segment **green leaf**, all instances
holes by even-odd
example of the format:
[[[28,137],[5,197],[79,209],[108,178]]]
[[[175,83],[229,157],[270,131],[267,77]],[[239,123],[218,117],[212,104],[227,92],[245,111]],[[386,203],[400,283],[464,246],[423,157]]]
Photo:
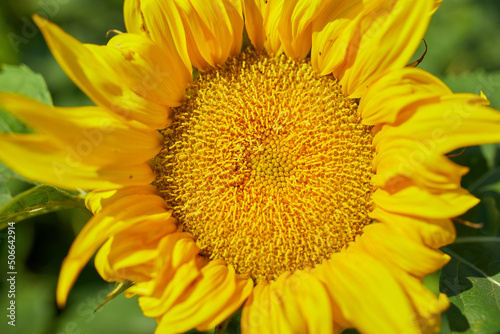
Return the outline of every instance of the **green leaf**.
[[[45,104],[52,105],[52,99],[45,82],[42,76],[33,72],[25,65],[16,66],[10,65],[4,65],[1,67],[0,78],[0,91],[18,93],[39,101]],[[21,133],[27,133],[32,132],[29,128],[18,120],[13,116],[9,114],[7,110],[0,110],[0,132]]]
[[[500,194],[495,192],[490,192],[489,196],[485,195],[481,197],[481,203],[479,204],[478,221],[479,223],[483,223],[484,225],[481,229],[482,233],[489,236],[493,236],[497,235],[500,230],[500,212],[499,208],[500,198]]]
[[[3,65],[0,70],[0,91],[15,92],[37,100],[48,105],[52,105],[52,100],[46,84],[42,76],[33,72],[25,65],[16,66],[10,65]],[[0,208],[12,200],[13,196],[11,187],[10,187],[12,180],[20,180],[24,182],[30,182],[20,176],[0,162]],[[30,129],[14,117],[3,110],[0,110],[0,132],[19,133],[27,133],[32,132]]]
[[[25,190],[26,188],[30,187],[33,183],[19,175],[0,162],[0,208],[13,199],[13,195]]]
[[[84,201],[80,196],[48,185],[39,185],[18,195],[0,209],[0,230],[6,227],[8,222],[16,222],[42,214],[67,208],[84,206]]]
[[[490,190],[491,186],[500,183],[500,167],[497,167],[490,170],[479,178],[471,185],[468,188],[469,191],[474,194],[477,195],[484,191]]]
[[[53,105],[52,99],[47,87],[46,83],[42,76],[33,72],[25,65],[13,66],[15,65],[2,65],[0,75],[0,91],[15,92],[29,97],[48,105]]]
[[[359,334],[359,332],[355,329],[348,329],[344,330],[341,334]]]
[[[500,72],[487,72],[480,70],[468,74],[457,76],[449,76],[443,78],[444,83],[448,85],[453,92],[458,93],[463,92],[479,94],[483,92],[488,100],[491,102],[491,106],[496,109],[500,108],[500,100],[498,93],[500,90]]]
[[[4,18],[0,22],[0,36],[6,36],[7,38],[0,39],[0,59],[8,63],[18,63],[18,55],[9,38],[9,34],[15,29],[5,20],[6,17],[4,12],[0,9],[0,14]]]
[[[487,163],[488,167],[488,168],[493,169],[496,164],[497,161],[500,156],[500,144],[498,143],[494,143],[492,144],[487,144],[480,146],[481,152]]]
[[[470,333],[474,334],[497,333],[500,326],[500,237],[479,237],[459,237],[455,243],[441,249],[446,253],[450,255],[452,259],[442,270],[440,282],[440,291],[447,294],[452,304],[446,314],[449,320],[450,328],[453,333]]]
[[[4,205],[9,202],[12,198],[10,190],[8,186],[8,184],[14,176],[16,174],[4,165],[0,163],[0,207]]]

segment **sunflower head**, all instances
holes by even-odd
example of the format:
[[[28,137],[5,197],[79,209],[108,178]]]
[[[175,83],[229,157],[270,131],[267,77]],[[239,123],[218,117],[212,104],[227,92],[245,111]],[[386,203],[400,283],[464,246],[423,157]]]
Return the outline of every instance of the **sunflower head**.
[[[283,273],[315,266],[344,248],[360,234],[364,225],[370,223],[372,162],[373,155],[371,126],[362,125],[356,101],[345,97],[340,86],[333,76],[319,76],[307,60],[294,61],[284,55],[273,57],[261,52],[248,50],[217,68],[202,73],[188,90],[182,106],[173,110],[174,120],[171,126],[163,130],[164,148],[157,158],[157,178],[155,184],[185,231],[192,233],[204,256],[211,259],[222,259],[240,274],[248,274],[257,282],[263,279],[273,280]]]

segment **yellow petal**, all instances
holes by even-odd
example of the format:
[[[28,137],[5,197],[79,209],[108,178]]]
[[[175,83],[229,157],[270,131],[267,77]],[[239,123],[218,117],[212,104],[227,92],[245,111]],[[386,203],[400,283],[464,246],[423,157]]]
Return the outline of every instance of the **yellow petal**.
[[[287,319],[298,333],[333,333],[333,322],[332,311],[328,294],[326,289],[322,283],[312,274],[302,271],[298,271],[286,279],[284,291],[284,303]],[[304,330],[297,330],[302,327]]]
[[[312,29],[313,23],[316,18],[323,10],[327,2],[315,0],[314,1],[300,0],[288,0],[283,3],[283,7],[278,27],[278,30],[284,52],[289,57],[293,59],[301,59],[307,56],[311,48],[312,40]]]
[[[125,186],[149,184],[156,178],[148,163],[141,163],[125,166],[118,164],[109,165],[102,167],[86,164],[82,155],[68,146],[66,148],[54,145],[52,138],[42,135],[5,134],[0,136],[0,160],[10,168],[28,179],[43,183],[51,184],[64,189],[76,189],[115,188]]]
[[[271,1],[265,0],[244,0],[243,8],[245,17],[245,25],[249,38],[253,45],[257,50],[261,50],[265,49],[270,55],[277,55],[282,52],[281,41],[278,32],[278,26],[280,19],[283,6],[284,0],[275,0]]]
[[[335,253],[331,259],[320,265],[314,273],[326,286],[331,297],[340,308],[342,314],[351,326],[363,333],[373,334],[386,333],[421,333],[412,322],[414,312],[411,303],[402,288],[387,269],[373,257],[367,254],[350,253]]]
[[[127,32],[137,34],[141,34],[145,36],[150,37],[149,32],[144,21],[144,18],[141,11],[141,0],[124,0],[124,19],[125,25]]]
[[[436,151],[436,146],[432,141],[442,134],[440,129],[435,129],[428,132],[429,141],[425,142],[419,142],[412,139],[398,138],[391,141],[384,141],[377,146],[377,151],[373,163],[376,173],[373,177],[373,181],[376,186],[381,187],[389,188],[395,191],[409,180],[414,184],[427,189],[443,190],[445,189],[452,190],[460,188],[461,177],[468,172],[468,168],[456,164]]]
[[[366,87],[386,71],[404,67],[413,55],[421,41],[430,19],[433,0],[426,0],[415,2],[403,0],[394,1],[378,0],[365,3],[361,12],[352,18],[357,10],[349,11],[348,16],[341,24],[326,25],[324,29],[320,31],[316,41],[319,45],[314,47],[315,50],[321,50],[329,57],[335,56],[319,69],[321,74],[333,73],[335,77],[339,79],[345,94],[351,97],[361,97]],[[333,33],[335,40],[332,44],[327,36]],[[339,51],[330,52],[330,48],[339,48]],[[313,57],[320,56],[314,53]]]
[[[391,124],[395,122],[400,112],[405,108],[415,103],[426,103],[431,99],[452,93],[450,89],[440,80],[426,71],[416,68],[406,68],[393,70],[385,75],[368,87],[361,100],[358,109],[362,116],[363,120],[363,124],[374,125],[386,123]]]
[[[243,333],[333,333],[333,313],[327,291],[323,284],[312,274],[304,271],[298,271],[292,274],[288,273],[282,274],[276,281],[268,282],[261,282],[256,286],[252,295],[245,304],[242,315],[241,324]]]
[[[185,94],[185,89],[192,79],[192,73],[181,66],[181,61],[175,51],[165,52],[149,39],[136,34],[121,34],[112,38],[107,44],[107,48],[118,51],[125,56],[126,61],[120,61],[114,64],[116,73],[121,75],[122,80],[130,80],[127,84],[133,92],[143,98],[154,102],[160,105],[174,106],[178,106],[182,100]]]
[[[212,270],[225,278],[225,287],[218,291],[214,291],[213,295],[209,295],[203,296],[203,302],[200,296],[197,303],[204,303],[197,313],[199,317],[206,320],[195,328],[199,331],[205,331],[210,329],[221,323],[239,309],[244,302],[248,297],[253,289],[253,281],[243,276],[235,274],[232,266],[227,267],[224,263],[219,263],[217,270],[208,268],[211,263],[202,269],[202,274],[205,275],[198,288],[201,293],[203,288],[210,289],[211,283],[207,280],[206,285],[202,286],[202,283],[212,275],[208,270]],[[213,263],[214,268],[217,264]]]
[[[423,276],[417,275],[414,271],[408,272],[403,267],[412,265],[408,261],[401,258],[396,255],[390,254],[372,253],[369,247],[370,242],[376,240],[367,240],[362,244],[357,239],[355,244],[349,248],[348,253],[364,256],[370,254],[369,256],[377,259],[385,268],[399,285],[404,292],[412,308],[413,314],[407,317],[408,324],[420,333],[437,333],[440,328],[440,319],[441,313],[448,308],[449,302],[444,295],[440,295],[439,298],[435,296],[422,284]],[[411,255],[416,267],[422,264],[423,259],[409,249],[407,249]],[[384,226],[386,231],[380,231],[382,236],[390,228],[381,224],[375,224],[374,226]],[[388,240],[394,241],[394,235],[386,234]],[[399,260],[403,260],[399,264],[395,263]],[[438,250],[433,252],[441,254]],[[450,257],[444,257],[447,261]],[[428,266],[430,271],[432,266]],[[442,266],[436,263],[440,268]]]
[[[490,102],[487,98],[483,91],[481,89],[480,93],[480,97],[487,101],[488,102],[484,105],[489,105],[490,103]]]
[[[266,4],[264,0],[260,1],[252,0],[244,0],[243,5],[243,12],[245,20],[245,27],[249,38],[253,46],[258,50],[264,50],[264,43],[266,39],[266,33],[264,25],[264,19],[263,15],[261,11],[262,5]]]
[[[255,287],[252,295],[244,305],[241,322],[242,332],[246,334],[255,333],[294,333],[292,325],[287,319],[284,304],[289,301],[284,301],[284,283],[290,275],[289,272],[281,275],[277,281],[266,282],[262,281]]]
[[[476,94],[450,94],[430,102],[416,105],[407,109],[394,126],[385,126],[374,136],[373,145],[378,148],[385,142],[394,141],[400,138],[405,138],[420,142],[428,148],[429,154],[444,154],[461,147],[496,142],[500,141],[500,112],[484,105],[488,102]]]
[[[183,96],[183,91],[191,79],[189,72],[182,67],[175,51],[168,53],[158,47],[148,39],[139,35],[127,34],[118,35],[111,40],[108,46],[102,46],[83,44],[64,32],[57,26],[38,16],[33,17],[40,28],[54,56],[69,77],[97,104],[105,107],[126,119],[136,120],[154,129],[164,128],[168,124],[169,106],[178,106]]]
[[[268,317],[264,317],[264,314],[268,314],[270,306],[270,302],[265,304],[260,301],[265,300],[271,300],[267,297],[269,292],[268,281],[260,281],[254,288],[244,305],[241,318],[241,325],[242,333],[246,334],[257,333],[265,333],[266,327],[268,332],[271,330],[268,325],[269,323]]]
[[[71,151],[88,165],[103,166],[121,163],[126,165],[148,161],[160,151],[163,137],[155,130],[140,130],[127,124],[117,116],[105,109],[98,107],[59,108],[46,105],[18,94],[8,93],[0,93],[0,105],[6,110],[30,125],[34,130],[51,138],[55,144],[68,149],[61,149]]]
[[[149,317],[160,317],[176,304],[177,300],[182,300],[182,296],[193,286],[201,274],[197,258],[200,249],[193,240],[192,234],[186,233],[174,233],[164,237],[158,246],[158,256],[154,266],[155,276],[150,282],[146,282],[135,285],[134,291],[140,295],[139,302],[144,314]]]
[[[231,23],[233,38],[232,46],[230,52],[230,56],[235,56],[240,54],[242,48],[243,40],[244,21],[243,16],[243,1],[239,0],[228,0],[224,2],[224,6],[227,13],[229,19]]]
[[[166,331],[174,333],[185,332],[194,326],[199,330],[205,330],[215,327],[238,309],[251,292],[253,285],[251,280],[235,274],[234,269],[227,266],[222,260],[213,260],[201,269],[195,281],[191,280],[191,284],[185,284],[186,279],[182,277],[181,268],[175,272],[173,279],[168,282],[157,308],[153,310],[150,305],[147,306],[151,313],[160,315],[157,331]],[[146,307],[146,301],[152,302],[151,298],[141,300],[141,307]],[[191,268],[190,272],[196,272]]]
[[[415,186],[409,186],[395,193],[390,193],[383,189],[377,189],[372,196],[374,203],[378,206],[387,211],[400,214],[412,216],[436,219],[445,219],[459,216],[477,204],[479,200],[468,193],[465,189],[461,189],[434,194]]]
[[[46,105],[17,94],[7,93],[0,93],[0,105],[6,110],[32,126],[39,134],[24,134],[20,135],[2,134],[0,159],[23,176],[33,180],[72,189],[114,188],[125,185],[149,184],[154,178],[148,161],[158,153],[161,148],[161,136],[154,130],[140,130],[127,124],[117,116],[100,107],[58,108]]]
[[[378,223],[372,224],[363,228],[363,235],[357,238],[355,245],[363,249],[366,253],[371,255],[378,259],[389,267],[394,266],[398,267],[407,272],[411,273],[415,276],[421,278],[440,269],[449,261],[450,257],[442,252],[431,249],[421,242],[410,239],[400,230],[396,229],[392,229],[390,225]]]
[[[188,42],[188,50],[194,66],[201,70],[223,64],[229,56],[237,55],[242,47],[243,20],[241,4],[236,1],[225,0],[208,2],[204,0],[196,0],[192,1],[178,0],[177,4],[184,21],[184,26],[187,32]],[[201,58],[193,56],[199,53]]]
[[[177,230],[176,220],[172,217],[167,219],[162,215],[156,215],[134,225],[121,232],[115,234],[105,244],[109,244],[108,248],[101,248],[96,256],[95,266],[101,277],[108,281],[119,281],[130,280],[136,282],[145,281],[151,279],[152,274],[151,270],[158,255],[158,242],[165,236]]]
[[[87,208],[96,215],[105,207],[111,203],[121,198],[132,195],[155,195],[160,196],[157,188],[150,184],[146,185],[122,188],[120,189],[102,190],[102,189],[92,191],[87,193],[85,200]]]
[[[173,0],[169,0],[161,2],[153,0],[127,0],[125,3],[124,11],[125,22],[128,30],[130,26],[131,32],[137,32],[139,26],[142,34],[147,36],[160,45],[164,49],[171,50],[175,50],[181,59],[187,71],[192,71],[192,65],[188,53],[186,37],[181,16]]]
[[[387,211],[377,206],[370,215],[372,218],[391,226],[392,229],[399,230],[405,235],[413,240],[422,242],[429,247],[436,249],[452,243],[456,237],[456,233],[454,225],[450,219],[427,219],[392,213]]]
[[[79,273],[97,249],[100,246],[110,237],[137,224],[149,219],[166,221],[171,217],[171,213],[166,210],[166,204],[162,197],[154,195],[145,195],[141,194],[119,198],[105,207],[99,214],[95,216],[86,224],[73,243],[67,256],[64,260],[61,268],[57,290],[57,302],[60,307],[64,306],[66,302],[67,296]]]
[[[363,8],[361,1],[344,0],[332,2],[323,10],[313,24],[312,44],[311,55],[311,63],[314,69],[321,75],[325,75],[330,73],[336,68],[344,63],[346,55],[349,45],[353,39],[356,32],[355,27],[361,17],[360,14]]]
[[[113,241],[112,235],[100,248],[95,257],[95,265],[98,272],[101,277],[105,280],[109,282],[116,281],[122,281],[122,279],[118,278],[107,258],[111,250],[112,241]]]
[[[434,5],[431,12],[432,14],[438,9],[441,4],[443,0],[434,0]]]
[[[138,20],[137,15],[143,15],[146,27],[152,40],[160,44],[166,49],[177,50],[186,67],[190,69],[191,64],[201,70],[207,69],[224,63],[228,57],[239,53],[242,41],[243,21],[241,4],[234,0],[212,1],[208,2],[200,0],[191,1],[183,0],[172,0],[164,1],[146,0],[140,2],[140,11],[135,10],[127,16],[137,17],[129,20],[131,25]]]
[[[413,306],[415,313],[412,320],[415,325],[419,326],[422,333],[429,334],[439,333],[441,327],[441,313],[449,307],[449,300],[444,294],[440,294],[438,298],[430,292],[422,283],[421,279],[416,278],[412,275],[400,270],[392,270],[391,273],[404,289],[410,300]]]

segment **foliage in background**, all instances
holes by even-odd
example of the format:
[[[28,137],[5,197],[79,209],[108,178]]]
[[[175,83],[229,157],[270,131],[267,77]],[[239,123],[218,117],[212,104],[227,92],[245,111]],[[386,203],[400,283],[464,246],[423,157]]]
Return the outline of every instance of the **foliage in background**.
[[[16,225],[16,241],[18,326],[13,329],[4,320],[0,322],[0,333],[66,334],[89,333],[153,333],[155,321],[143,316],[135,300],[127,300],[121,295],[94,314],[94,311],[114,288],[98,276],[90,263],[84,270],[70,296],[68,307],[62,311],[58,311],[55,304],[55,288],[60,264],[75,236],[91,215],[82,206],[81,195],[44,186],[28,190],[31,184],[0,164],[0,216],[19,212],[28,214],[41,205],[45,208],[57,201],[58,205],[79,207],[30,218]],[[500,332],[500,145],[486,145],[482,147],[470,147],[453,160],[472,169],[464,178],[462,185],[483,201],[461,218],[484,226],[477,230],[457,223],[457,243],[443,248],[453,258],[441,272],[426,278],[425,282],[434,293],[445,292],[453,304],[444,317],[443,333],[468,333],[491,334]],[[4,66],[0,76],[0,90],[14,90],[33,97],[45,103],[61,106],[76,106],[92,104],[64,74],[51,55],[40,33],[33,29],[31,14],[37,12],[58,24],[82,42],[106,44],[105,32],[112,29],[124,30],[122,15],[122,0],[3,0],[0,4],[0,63],[15,64],[27,64],[37,75],[24,66],[14,67]],[[429,49],[424,61],[418,66],[438,76],[456,92],[483,92],[491,100],[493,108],[500,109],[500,34],[486,33],[500,31],[500,2],[493,0],[446,0],[433,18],[426,39]],[[7,302],[5,284],[7,250],[4,233],[0,231],[0,309],[5,310]],[[0,130],[10,132],[30,132],[28,128],[0,110]],[[226,333],[238,333],[239,313],[229,323]],[[423,51],[423,46],[418,49],[416,59]]]

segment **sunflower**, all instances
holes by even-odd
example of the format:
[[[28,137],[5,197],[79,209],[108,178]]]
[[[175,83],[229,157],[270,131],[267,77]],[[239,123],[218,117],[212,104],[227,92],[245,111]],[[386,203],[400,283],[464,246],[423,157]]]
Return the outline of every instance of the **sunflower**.
[[[124,0],[124,14],[127,33],[119,33],[104,46],[82,44],[39,15],[34,17],[57,61],[73,81],[95,102],[95,106],[68,108],[50,107],[15,94],[1,93],[1,105],[34,128],[35,134],[1,134],[0,159],[25,177],[64,188],[89,190],[85,202],[94,215],[77,237],[62,265],[57,292],[57,302],[62,308],[79,273],[98,248],[94,264],[105,281],[116,282],[134,281],[126,296],[138,295],[143,314],[158,321],[156,333],[173,333],[214,328],[242,307],[242,333],[338,333],[349,327],[364,333],[432,333],[440,329],[440,313],[450,305],[445,295],[435,296],[421,284],[424,277],[445,265],[450,257],[437,249],[454,241],[456,232],[451,221],[479,202],[459,185],[467,169],[450,161],[445,154],[460,147],[500,141],[500,113],[488,107],[487,98],[472,94],[454,94],[437,77],[407,64],[419,45],[439,1],[379,0],[353,1],[205,0]],[[252,45],[242,51],[244,27]]]

